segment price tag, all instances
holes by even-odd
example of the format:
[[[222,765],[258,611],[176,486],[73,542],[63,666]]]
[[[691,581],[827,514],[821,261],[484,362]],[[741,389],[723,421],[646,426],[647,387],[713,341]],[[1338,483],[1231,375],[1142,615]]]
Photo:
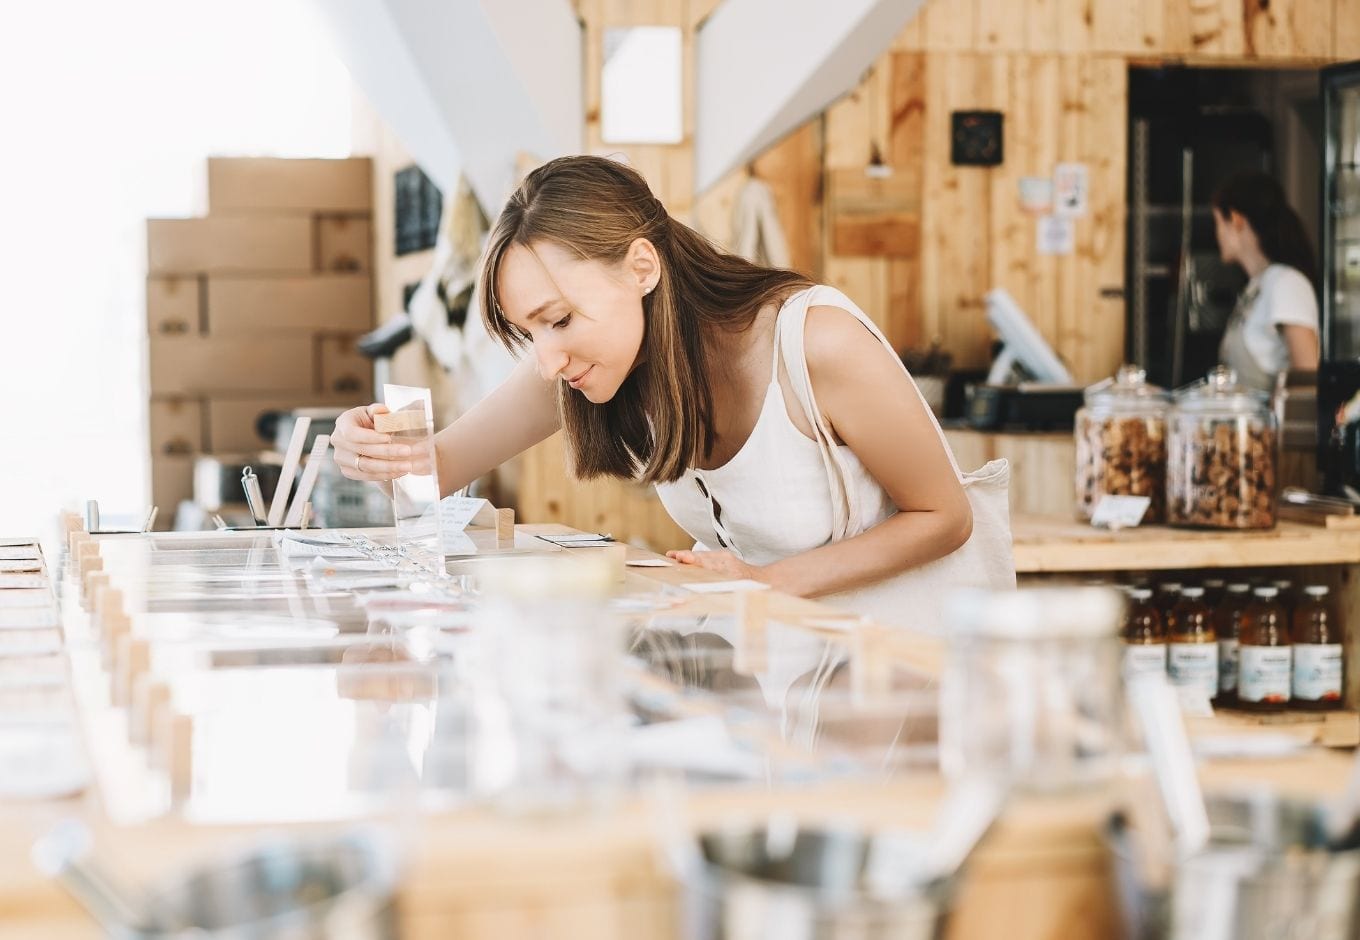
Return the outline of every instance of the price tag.
[[[1142,496],[1115,496],[1107,495],[1100,498],[1095,507],[1091,521],[1093,526],[1114,530],[1139,526],[1150,505],[1150,498]]]

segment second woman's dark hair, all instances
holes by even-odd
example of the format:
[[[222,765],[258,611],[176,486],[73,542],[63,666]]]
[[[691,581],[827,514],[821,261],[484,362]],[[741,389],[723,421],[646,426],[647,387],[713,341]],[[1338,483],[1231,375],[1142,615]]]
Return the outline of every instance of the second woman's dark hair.
[[[1234,211],[1243,216],[1254,232],[1263,253],[1270,262],[1294,267],[1316,284],[1317,273],[1315,257],[1311,241],[1298,214],[1288,203],[1281,185],[1271,176],[1262,172],[1250,171],[1237,174],[1225,182],[1212,196],[1212,206],[1225,216]]]

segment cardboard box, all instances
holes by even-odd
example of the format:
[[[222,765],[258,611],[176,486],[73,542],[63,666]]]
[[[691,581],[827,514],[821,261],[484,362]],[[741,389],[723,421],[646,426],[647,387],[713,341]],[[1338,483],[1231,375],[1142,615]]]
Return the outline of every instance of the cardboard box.
[[[316,337],[317,366],[319,383],[318,390],[327,394],[354,396],[371,401],[374,369],[373,361],[359,352],[356,347],[357,335],[325,335]]]
[[[195,454],[202,451],[206,442],[204,415],[204,402],[198,398],[161,397],[152,399],[149,404],[150,444],[152,457]]]
[[[371,218],[366,215],[319,214],[314,217],[316,246],[315,253],[317,270],[323,272],[366,272],[372,270],[373,247]]]
[[[314,266],[313,223],[309,216],[282,215],[278,216],[242,216],[175,219],[151,219],[147,221],[147,257],[149,274],[251,273],[310,273]]]
[[[373,327],[372,285],[369,276],[360,274],[329,274],[309,276],[243,277],[212,275],[206,279],[206,321],[209,334],[218,336],[290,330],[325,330],[366,331]]]
[[[327,159],[244,158],[210,157],[207,162],[209,212],[302,211],[365,212],[372,210],[372,161],[368,158]]]
[[[146,300],[148,331],[151,335],[183,335],[202,332],[204,323],[202,315],[202,284],[199,276],[170,276],[166,277],[148,277],[146,284]]]
[[[159,507],[155,528],[162,531],[172,529],[179,502],[193,499],[193,466],[195,458],[191,456],[176,455],[172,456],[153,456],[151,464],[152,476],[151,486],[152,494],[152,505]]]
[[[307,395],[252,397],[214,397],[205,401],[207,451],[215,453],[246,453],[270,448],[275,441],[260,436],[257,430],[258,421],[267,413],[307,407],[329,407],[341,409],[371,403],[368,398],[320,395],[313,393]]]
[[[276,333],[265,338],[226,336],[150,337],[149,342],[150,391],[153,396],[178,396],[249,393],[254,392],[315,392],[317,375],[313,337],[309,334]]]

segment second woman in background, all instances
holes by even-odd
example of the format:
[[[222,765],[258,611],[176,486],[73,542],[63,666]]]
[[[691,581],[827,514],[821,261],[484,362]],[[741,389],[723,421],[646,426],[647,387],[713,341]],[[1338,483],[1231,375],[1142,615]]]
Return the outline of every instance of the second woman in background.
[[[1250,172],[1231,177],[1213,196],[1212,203],[1217,238],[1223,262],[1240,264],[1250,279],[1237,303],[1220,345],[1219,361],[1235,370],[1241,383],[1272,392],[1279,374],[1290,369],[1315,370],[1319,359],[1319,314],[1313,283],[1316,274],[1313,250],[1299,215],[1288,204],[1279,182],[1264,173]]]

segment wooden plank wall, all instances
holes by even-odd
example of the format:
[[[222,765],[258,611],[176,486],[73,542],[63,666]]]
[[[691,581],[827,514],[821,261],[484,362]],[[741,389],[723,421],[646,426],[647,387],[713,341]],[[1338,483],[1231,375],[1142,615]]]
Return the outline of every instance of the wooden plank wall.
[[[844,290],[880,323],[899,348],[941,338],[960,366],[984,366],[991,341],[981,297],[994,284],[1010,290],[1083,383],[1111,374],[1123,356],[1126,132],[1128,65],[1172,60],[1207,65],[1311,66],[1360,57],[1360,0],[956,0],[930,0],[849,94],[697,198],[692,188],[693,33],[721,0],[574,0],[585,29],[588,151],[624,154],[647,178],[673,215],[690,222],[720,244],[729,242],[732,202],[750,171],[773,187],[796,268]],[[678,25],[685,31],[686,140],[675,146],[608,146],[599,139],[599,79],[604,29],[632,25]],[[565,474],[562,440],[554,438],[524,457],[518,509],[525,521],[562,522],[667,549],[688,542],[649,491],[618,483],[577,484]],[[863,169],[875,152],[920,191],[921,251],[912,258],[842,257],[830,251],[823,185],[831,173]],[[1054,163],[1072,160],[1089,164],[1092,206],[1076,227],[1076,252],[1070,256],[1040,256],[1035,249],[1035,221],[1017,207],[1016,188],[1020,176],[1051,174]],[[953,167],[948,160],[949,111],[993,108],[1005,112],[1005,161],[995,169]]]

